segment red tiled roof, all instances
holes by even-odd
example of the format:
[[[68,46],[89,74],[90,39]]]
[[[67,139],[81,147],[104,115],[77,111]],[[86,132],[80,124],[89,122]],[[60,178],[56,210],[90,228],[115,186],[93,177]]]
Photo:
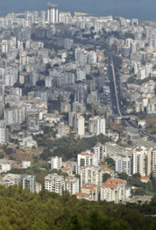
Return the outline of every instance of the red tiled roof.
[[[140,151],[139,152],[143,150],[141,148],[137,148],[136,151]]]
[[[109,178],[109,180],[108,178],[106,182],[109,183],[121,184],[126,183],[126,180],[119,179]]]
[[[88,153],[90,154],[84,153],[79,154],[82,156],[88,156],[92,157],[93,155],[93,153]]]
[[[65,179],[70,180],[74,180],[76,178],[73,176],[68,176],[66,177],[65,178]]]
[[[117,187],[117,185],[112,183],[108,183],[106,182],[101,186],[105,188],[116,189]]]
[[[12,168],[21,168],[21,165],[11,165]]]
[[[93,189],[97,187],[97,185],[93,184],[91,185],[85,184],[82,186],[82,190],[83,189],[95,190]]]
[[[143,176],[139,179],[143,180],[147,180],[148,182],[149,178],[150,177]]]
[[[100,165],[99,167],[104,169],[106,171],[112,173],[114,172],[114,170],[109,168],[105,165]]]
[[[89,198],[91,196],[89,194],[85,193],[77,193],[75,194],[78,198],[79,197]]]
[[[65,167],[61,169],[63,170],[61,171],[70,171],[71,169],[67,167]]]

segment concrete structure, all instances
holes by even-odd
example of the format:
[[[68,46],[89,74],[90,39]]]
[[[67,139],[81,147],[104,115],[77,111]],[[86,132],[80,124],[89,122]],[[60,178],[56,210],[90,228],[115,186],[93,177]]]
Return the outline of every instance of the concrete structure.
[[[4,159],[0,159],[0,173],[5,173],[11,170],[11,164],[8,160]]]
[[[47,8],[47,21],[50,23],[58,23],[59,19],[58,6],[50,3],[48,3]]]
[[[101,200],[106,200],[104,201],[110,202],[114,201],[116,203],[124,202],[126,198],[126,182],[125,180],[117,179],[109,178],[111,179],[109,179],[102,185],[101,190]]]
[[[26,137],[20,138],[19,141],[19,145],[24,148],[30,148],[30,149],[34,147],[37,148],[37,141],[33,140],[33,137],[32,136],[28,136]]]
[[[15,185],[20,185],[21,181],[21,175],[15,174],[11,174],[9,173],[3,177],[0,181],[0,185],[1,184],[8,187],[8,186]]]
[[[103,181],[103,177],[106,172],[104,168],[97,166],[89,166],[85,167],[81,167],[80,172],[80,183],[81,187],[85,184],[94,184],[100,186],[102,185]]]
[[[71,112],[71,104],[67,102],[61,102],[61,113],[67,113]]]
[[[91,196],[91,200],[94,201],[98,201],[98,186],[94,184],[84,184],[81,188],[81,192],[84,194],[89,194]]]
[[[59,157],[55,156],[57,157],[52,157],[50,161],[49,160],[48,165],[51,170],[56,169],[58,170],[62,168],[62,159],[63,158]]]
[[[70,127],[63,122],[60,122],[58,126],[57,127],[57,132],[56,137],[60,138],[64,136],[67,136],[70,132]]]
[[[0,144],[6,144],[7,139],[6,136],[6,125],[4,120],[1,120],[0,123]]]
[[[77,198],[78,199],[83,200],[92,201],[92,198],[90,194],[88,193],[77,193],[75,194]]]
[[[0,185],[1,184],[8,187],[9,186],[14,185],[18,185],[22,186],[23,189],[27,189],[31,191],[29,192],[35,193],[39,193],[42,189],[42,185],[39,183],[35,181],[35,176],[31,175],[26,175],[28,174],[23,175],[15,174],[9,174],[5,175],[0,181]]]
[[[82,167],[94,165],[94,166],[98,165],[98,160],[96,156],[92,153],[89,151],[85,151],[87,152],[83,152],[79,154],[78,153],[77,159],[77,163],[78,167]]]
[[[85,121],[83,115],[78,115],[77,118],[77,135],[80,136],[80,137],[85,135]]]
[[[132,174],[138,173],[142,176],[146,176],[147,168],[147,149],[145,147],[141,146],[142,147],[139,147],[133,150],[132,165]]]
[[[147,113],[150,114],[156,114],[156,97],[149,99],[147,107]]]
[[[31,161],[22,161],[22,168],[25,169],[32,167],[31,166]]]
[[[118,156],[115,161],[115,171],[119,173],[123,173],[123,172],[130,176],[131,176],[131,158],[129,157]]]
[[[28,129],[30,132],[31,133],[39,132],[40,128],[39,121],[39,113],[36,111],[30,111],[28,112],[27,121],[27,125]]]
[[[73,195],[77,193],[79,193],[80,190],[79,185],[79,178],[77,178],[73,176],[69,176],[65,178],[65,190],[69,192],[69,193]]]
[[[35,191],[35,176],[29,175],[22,175],[21,178],[21,184],[23,188],[23,189],[27,189],[30,190],[33,194]]]
[[[156,148],[150,148],[152,149],[148,150],[147,157],[147,176],[150,176],[152,174],[155,178],[156,176]]]
[[[101,134],[105,135],[106,131],[105,120],[106,119],[98,116],[95,117],[91,117],[89,120],[89,132],[92,134],[97,135]]]
[[[99,161],[100,163],[100,160],[104,159],[106,156],[107,158],[106,153],[105,145],[103,145],[99,143],[97,143],[96,146],[95,145],[92,149],[92,153],[93,152],[95,156],[96,154]]]
[[[63,176],[59,176],[56,172],[55,174],[49,174],[45,177],[44,181],[45,189],[49,191],[50,192],[54,192],[59,194],[62,195],[64,190],[65,190],[65,183],[64,178]]]
[[[60,12],[59,15],[59,22],[66,24],[71,24],[72,22],[72,16],[70,12]]]

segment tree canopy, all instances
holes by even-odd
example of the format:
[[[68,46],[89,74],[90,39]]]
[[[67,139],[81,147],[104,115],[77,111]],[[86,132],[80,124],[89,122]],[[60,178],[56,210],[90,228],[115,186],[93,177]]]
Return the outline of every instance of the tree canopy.
[[[65,192],[62,197],[54,193],[48,193],[47,191],[43,190],[39,195],[30,193],[30,192],[19,187],[14,186],[7,188],[0,186],[0,230],[126,230],[155,230],[156,223],[156,219],[151,216],[151,214],[155,214],[156,210],[155,206],[156,202],[156,198],[155,196],[149,205],[145,204],[144,206],[128,204],[126,205],[102,202],[91,202],[84,200],[77,200],[75,196],[71,196]]]
[[[99,141],[102,144],[110,140],[110,139],[101,134],[102,135],[92,137],[90,138],[83,138],[81,139],[77,138],[77,139],[71,136],[65,137],[51,141],[53,140],[49,139],[48,139],[41,135],[42,136],[35,137],[37,141],[39,146],[46,147],[46,148],[41,155],[41,158],[44,160],[49,160],[47,159],[53,156],[58,156],[63,158],[63,160],[68,160],[72,158],[76,158],[78,154],[85,150],[90,149],[96,145]],[[54,151],[53,152],[49,149],[54,149]]]

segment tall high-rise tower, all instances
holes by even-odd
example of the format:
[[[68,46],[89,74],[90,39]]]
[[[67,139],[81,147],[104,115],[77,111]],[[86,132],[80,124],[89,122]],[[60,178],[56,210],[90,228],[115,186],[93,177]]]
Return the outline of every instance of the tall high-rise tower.
[[[5,70],[2,68],[0,68],[0,120],[3,115],[4,109],[5,92],[5,83],[4,76]]]
[[[59,20],[58,6],[54,4],[50,3],[48,3],[47,6],[47,19],[49,23],[57,23]]]

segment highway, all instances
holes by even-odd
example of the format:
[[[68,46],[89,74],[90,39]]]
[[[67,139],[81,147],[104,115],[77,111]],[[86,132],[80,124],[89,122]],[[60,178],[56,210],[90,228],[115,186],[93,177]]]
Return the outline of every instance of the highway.
[[[119,100],[118,89],[116,89],[120,87],[117,87],[116,77],[115,72],[113,58],[111,58],[112,75],[113,77],[114,88],[116,100],[116,105],[117,111],[120,117],[122,117],[122,114],[120,108]]]
[[[114,115],[119,115],[117,116],[123,117],[127,115],[125,109],[124,105],[122,101],[123,101],[121,92],[120,87],[120,80],[118,70],[118,66],[117,66],[115,57],[112,53],[111,49],[107,48],[105,48],[106,54],[108,58],[109,61],[108,66],[108,74],[110,81],[110,87],[112,103],[112,107]],[[139,129],[137,125],[132,121],[127,120],[122,123],[126,126],[137,128],[141,135],[146,134],[142,131],[144,130]]]
[[[125,114],[122,102],[122,99],[120,89],[120,83],[118,74],[116,74],[117,72],[117,67],[115,62],[114,57],[110,49],[107,48],[106,53],[109,61],[108,66],[108,74],[110,82],[110,89],[111,93],[112,105],[113,113],[121,117]]]
[[[114,115],[119,115],[117,116],[123,117],[127,115],[125,110],[124,105],[122,102],[122,95],[120,89],[120,81],[117,64],[116,63],[115,57],[112,52],[112,50],[105,46],[106,47],[102,47],[105,49],[105,53],[108,58],[109,61],[108,66],[108,74],[110,82],[110,89],[111,93],[112,107]],[[147,132],[143,129],[139,128],[133,121],[129,120],[125,121],[123,121],[123,124],[126,126],[132,127],[138,129],[138,133],[139,132],[141,137],[143,137],[147,136],[148,140],[152,141],[152,142],[156,143],[156,138],[152,137],[153,136],[148,136]]]

